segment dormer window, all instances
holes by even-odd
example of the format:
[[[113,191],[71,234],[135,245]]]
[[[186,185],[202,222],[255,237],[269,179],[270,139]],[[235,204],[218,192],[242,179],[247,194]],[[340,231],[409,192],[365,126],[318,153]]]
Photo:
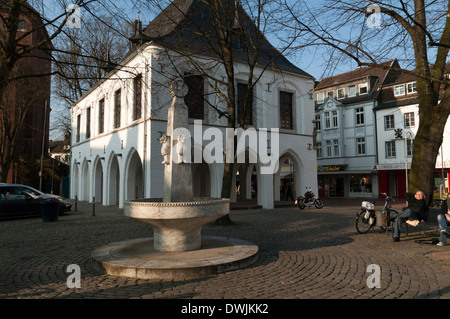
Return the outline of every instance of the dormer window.
[[[27,24],[25,20],[19,20],[17,24],[17,31],[26,31],[27,29]]]
[[[318,93],[317,94],[317,103],[323,103],[324,99],[324,93],[322,92]]]
[[[356,96],[356,86],[354,85],[350,86],[348,88],[348,97],[352,97]]]
[[[397,96],[404,95],[405,93],[405,86],[403,85],[398,85],[394,87],[394,95]]]
[[[407,94],[412,94],[417,92],[416,86],[416,82],[411,82],[413,83],[408,83],[407,86]]]
[[[341,88],[337,89],[337,99],[341,99],[345,98],[345,88]]]
[[[368,92],[368,83],[362,83],[360,84],[359,85],[359,93],[360,95],[367,94]]]

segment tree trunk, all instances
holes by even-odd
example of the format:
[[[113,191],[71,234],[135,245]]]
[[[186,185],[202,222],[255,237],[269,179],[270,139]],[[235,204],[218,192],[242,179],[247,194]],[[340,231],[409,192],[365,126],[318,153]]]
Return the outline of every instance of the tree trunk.
[[[435,105],[431,99],[427,102],[426,98],[421,100],[419,106],[419,128],[416,136],[414,140],[414,152],[409,179],[409,191],[414,192],[418,190],[424,191],[427,198],[428,205],[432,202],[434,183],[434,176],[437,157],[443,141],[443,136],[446,123],[450,114],[450,87],[447,86],[444,95],[439,104]]]

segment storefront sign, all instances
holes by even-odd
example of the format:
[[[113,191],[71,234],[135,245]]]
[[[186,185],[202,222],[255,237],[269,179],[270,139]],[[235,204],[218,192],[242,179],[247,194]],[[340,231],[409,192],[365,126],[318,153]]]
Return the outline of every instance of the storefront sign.
[[[322,166],[318,166],[317,171],[320,172],[329,172],[344,171],[346,166],[347,165],[326,165]]]
[[[374,170],[400,170],[405,169],[405,163],[394,163],[390,164],[382,164],[376,165],[374,166]],[[444,167],[445,168],[450,168],[450,161],[444,161],[444,163],[437,161],[435,167],[436,169]],[[410,169],[411,167],[411,163],[408,163],[407,168]]]
[[[397,164],[393,163],[394,164],[382,164],[376,165],[376,169],[379,170],[398,170],[405,169],[405,163],[399,164],[398,162]],[[407,167],[409,170],[411,165],[409,162]]]

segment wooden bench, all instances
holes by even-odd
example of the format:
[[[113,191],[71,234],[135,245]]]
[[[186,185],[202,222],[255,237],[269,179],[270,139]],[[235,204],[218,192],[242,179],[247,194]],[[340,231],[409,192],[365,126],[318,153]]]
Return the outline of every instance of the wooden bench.
[[[430,207],[426,209],[425,216],[425,220],[423,221],[419,221],[419,223],[415,226],[411,225],[407,223],[408,220],[403,221],[401,225],[405,225],[405,235],[408,236],[409,228],[410,227],[414,228],[419,227],[419,232],[424,234],[425,233],[425,229],[424,229],[426,225],[433,225],[438,226],[437,217],[441,212],[441,208]],[[385,220],[380,222],[385,225],[386,233],[390,230],[393,235],[393,231],[394,219],[388,222],[384,216],[382,217],[380,216],[381,212],[377,215],[377,219],[381,217],[385,219]]]
[[[441,212],[441,209],[439,208],[432,207],[428,207],[425,213],[425,220],[423,221],[419,221],[418,225],[416,226],[415,227],[407,223],[406,221],[401,224],[405,224],[405,235],[408,236],[408,228],[411,227],[415,228],[416,227],[419,227],[419,232],[422,233],[420,234],[425,233],[424,226],[427,225],[434,225],[438,226],[437,217]]]

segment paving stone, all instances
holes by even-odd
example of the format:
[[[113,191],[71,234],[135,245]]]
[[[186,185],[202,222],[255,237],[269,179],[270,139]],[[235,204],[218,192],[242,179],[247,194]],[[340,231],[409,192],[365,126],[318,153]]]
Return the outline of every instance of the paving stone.
[[[258,245],[260,250],[258,261],[250,267],[197,279],[167,281],[138,279],[106,275],[95,270],[91,264],[91,254],[98,247],[125,240],[152,237],[152,229],[144,224],[123,216],[123,211],[115,207],[96,207],[96,216],[92,216],[91,206],[85,203],[78,203],[78,211],[61,216],[55,223],[44,223],[39,219],[26,219],[0,222],[0,298],[25,299],[65,298],[72,299],[240,299],[351,299],[355,298],[368,299],[418,298],[429,299],[450,298],[450,275],[446,268],[450,259],[450,246],[441,247],[417,243],[416,239],[437,236],[435,225],[431,225],[424,235],[417,229],[409,228],[409,236],[402,235],[400,243],[393,243],[391,236],[378,228],[366,234],[358,234],[355,228],[355,212],[359,210],[360,200],[342,200],[325,200],[325,207],[320,210],[313,208],[302,210],[292,207],[269,210],[232,210],[230,214],[235,226],[205,226],[202,234],[210,236],[227,236],[249,241]],[[81,288],[68,288],[66,280],[70,274],[66,271],[69,264],[79,265],[81,270]],[[370,274],[366,268],[371,264],[378,264],[381,270],[381,288],[369,288],[366,281]]]

